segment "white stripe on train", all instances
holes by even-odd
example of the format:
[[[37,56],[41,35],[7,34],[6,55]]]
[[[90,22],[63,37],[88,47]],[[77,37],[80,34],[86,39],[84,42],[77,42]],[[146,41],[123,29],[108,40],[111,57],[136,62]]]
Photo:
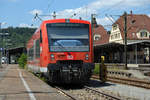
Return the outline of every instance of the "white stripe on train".
[[[36,73],[41,73],[39,72],[46,73],[47,71],[47,67],[42,67],[29,64],[28,65],[28,69]]]

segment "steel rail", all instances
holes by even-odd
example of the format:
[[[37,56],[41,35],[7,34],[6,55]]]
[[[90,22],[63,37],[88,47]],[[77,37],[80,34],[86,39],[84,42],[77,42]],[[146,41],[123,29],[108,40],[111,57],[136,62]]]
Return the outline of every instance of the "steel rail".
[[[116,78],[112,77],[114,78],[109,77],[108,79],[107,77],[107,80],[112,82],[124,84],[138,87],[143,88],[150,89],[150,83],[137,81],[135,79],[135,81],[122,78]]]
[[[58,87],[55,86],[54,88],[55,88],[60,92],[67,96],[68,97],[72,99],[70,100],[79,100],[74,97],[70,95]]]
[[[150,89],[150,82],[139,80],[135,79],[125,78],[118,77],[108,76],[107,79],[107,81],[111,81],[112,82],[124,84],[134,86],[143,88]],[[97,79],[99,79],[99,76],[94,76],[96,75],[92,76],[92,78]]]
[[[120,98],[109,94],[99,91],[98,91],[88,87],[89,86],[84,86],[85,89],[88,90],[92,91],[92,93],[97,93],[106,97],[107,98],[109,98],[109,100],[123,100]]]

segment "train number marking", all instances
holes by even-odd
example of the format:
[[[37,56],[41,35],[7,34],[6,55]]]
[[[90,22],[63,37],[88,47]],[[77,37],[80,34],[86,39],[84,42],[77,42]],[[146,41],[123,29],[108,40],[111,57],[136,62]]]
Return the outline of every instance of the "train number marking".
[[[67,59],[73,59],[73,56],[71,55],[67,55]]]

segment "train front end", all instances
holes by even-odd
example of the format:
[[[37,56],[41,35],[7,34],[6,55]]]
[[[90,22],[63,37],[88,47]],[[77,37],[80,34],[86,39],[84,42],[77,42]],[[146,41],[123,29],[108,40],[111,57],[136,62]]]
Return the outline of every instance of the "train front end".
[[[65,19],[55,22],[48,22],[46,25],[48,41],[49,53],[49,61],[47,66],[48,70],[47,72],[48,76],[50,82],[57,83],[76,83],[83,84],[87,82],[91,76],[92,72],[94,68],[93,59],[93,46],[92,39],[91,26],[90,22],[81,20],[69,19]]]

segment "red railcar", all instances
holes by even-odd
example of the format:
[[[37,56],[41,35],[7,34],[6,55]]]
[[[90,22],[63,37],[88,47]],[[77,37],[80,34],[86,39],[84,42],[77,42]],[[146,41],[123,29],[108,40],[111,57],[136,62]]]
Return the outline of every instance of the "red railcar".
[[[89,79],[91,75],[94,68],[93,59],[93,44],[92,39],[91,26],[90,22],[82,20],[74,19],[56,19],[52,20],[49,20],[43,21],[41,25],[36,31],[32,37],[28,42],[27,46],[28,62],[28,68],[34,72],[43,74],[48,78],[50,82],[57,83],[57,82],[70,83],[86,83]]]

